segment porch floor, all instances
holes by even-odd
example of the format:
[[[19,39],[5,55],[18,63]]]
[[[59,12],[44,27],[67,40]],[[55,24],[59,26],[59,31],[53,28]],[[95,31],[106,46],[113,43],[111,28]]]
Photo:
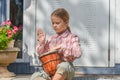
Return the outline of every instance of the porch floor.
[[[103,75],[89,74],[81,74],[77,73],[75,76],[74,80],[120,80],[120,74],[118,75]],[[22,75],[16,75],[15,77],[7,78],[0,78],[0,80],[30,80],[30,76],[32,75],[29,74],[26,74]]]

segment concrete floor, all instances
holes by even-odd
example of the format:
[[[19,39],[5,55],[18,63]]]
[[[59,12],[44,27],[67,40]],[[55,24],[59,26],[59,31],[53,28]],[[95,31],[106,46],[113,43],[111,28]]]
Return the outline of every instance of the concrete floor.
[[[84,74],[80,75],[82,74],[76,74],[75,78],[73,79],[76,80],[120,80],[120,75],[95,75],[87,74],[89,75],[86,74],[82,75]],[[9,78],[0,78],[0,80],[30,80],[30,76],[32,75],[17,75],[17,76]]]
[[[0,80],[30,80],[30,76],[32,75],[16,75],[15,77],[5,78],[0,78]]]

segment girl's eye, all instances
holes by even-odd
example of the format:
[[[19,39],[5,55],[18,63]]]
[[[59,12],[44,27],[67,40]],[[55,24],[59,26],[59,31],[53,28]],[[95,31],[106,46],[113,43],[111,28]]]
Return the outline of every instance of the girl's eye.
[[[59,24],[59,22],[56,22],[56,24]]]
[[[59,24],[59,22],[55,22],[57,23],[51,23],[54,24]]]
[[[56,22],[53,24],[59,24],[61,22]]]

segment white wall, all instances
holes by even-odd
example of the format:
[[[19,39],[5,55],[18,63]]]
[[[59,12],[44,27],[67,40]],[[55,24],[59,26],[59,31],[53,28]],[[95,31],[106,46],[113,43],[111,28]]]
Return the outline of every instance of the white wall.
[[[116,24],[115,31],[115,46],[116,44],[115,50],[116,48],[115,55],[115,61],[116,63],[120,63],[120,0],[116,0],[116,22],[115,26]]]
[[[114,66],[114,47],[115,49],[114,42],[114,27],[115,18],[114,20],[115,10],[115,0],[72,0],[29,0],[27,3],[27,0],[25,0],[24,15],[24,47],[23,51],[27,51],[23,53],[27,53],[30,57],[31,56],[33,57],[29,59],[32,60],[34,63],[34,56],[35,58],[34,52],[35,54],[36,35],[36,28],[40,27],[41,28],[47,33],[47,37],[55,33],[52,28],[51,26],[50,17],[51,12],[55,9],[59,7],[63,7],[68,10],[68,11],[70,15],[70,25],[72,32],[76,34],[80,37],[82,52],[82,57],[75,61],[74,64],[77,66],[99,67],[103,67]],[[109,52],[110,49],[110,53]]]
[[[43,0],[37,0],[37,12],[36,23],[37,27],[41,27],[47,34],[47,36],[49,36],[54,33],[54,32],[51,27],[50,20],[50,13],[55,9],[59,7],[63,7],[68,10],[68,11],[70,15],[70,25],[72,32],[76,34],[80,37],[82,52],[82,57],[75,61],[74,64],[77,66],[85,66],[94,67],[92,66],[98,67],[96,66],[103,67],[108,66],[108,60],[109,36],[109,0],[74,0],[76,1],[71,0],[65,1],[67,0],[57,0],[51,1],[47,0],[41,1]]]
[[[24,12],[23,16],[24,14],[23,19],[23,56],[24,54],[23,59],[22,61],[25,62],[31,62],[31,64],[34,63],[34,58],[35,54],[34,56],[35,50],[35,38],[36,38],[35,34],[36,36],[35,29],[36,31],[35,27],[36,29],[35,22],[35,17],[36,13],[35,15],[36,10],[36,6],[35,3],[36,5],[36,0],[24,0]]]

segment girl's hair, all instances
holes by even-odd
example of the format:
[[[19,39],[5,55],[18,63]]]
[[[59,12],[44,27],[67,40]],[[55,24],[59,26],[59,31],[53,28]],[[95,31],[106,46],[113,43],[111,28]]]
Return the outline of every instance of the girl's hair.
[[[56,10],[52,12],[51,16],[55,16],[59,17],[65,22],[69,23],[69,15],[67,11],[63,8],[60,8],[56,9]],[[69,26],[68,25],[68,30],[71,31]]]

